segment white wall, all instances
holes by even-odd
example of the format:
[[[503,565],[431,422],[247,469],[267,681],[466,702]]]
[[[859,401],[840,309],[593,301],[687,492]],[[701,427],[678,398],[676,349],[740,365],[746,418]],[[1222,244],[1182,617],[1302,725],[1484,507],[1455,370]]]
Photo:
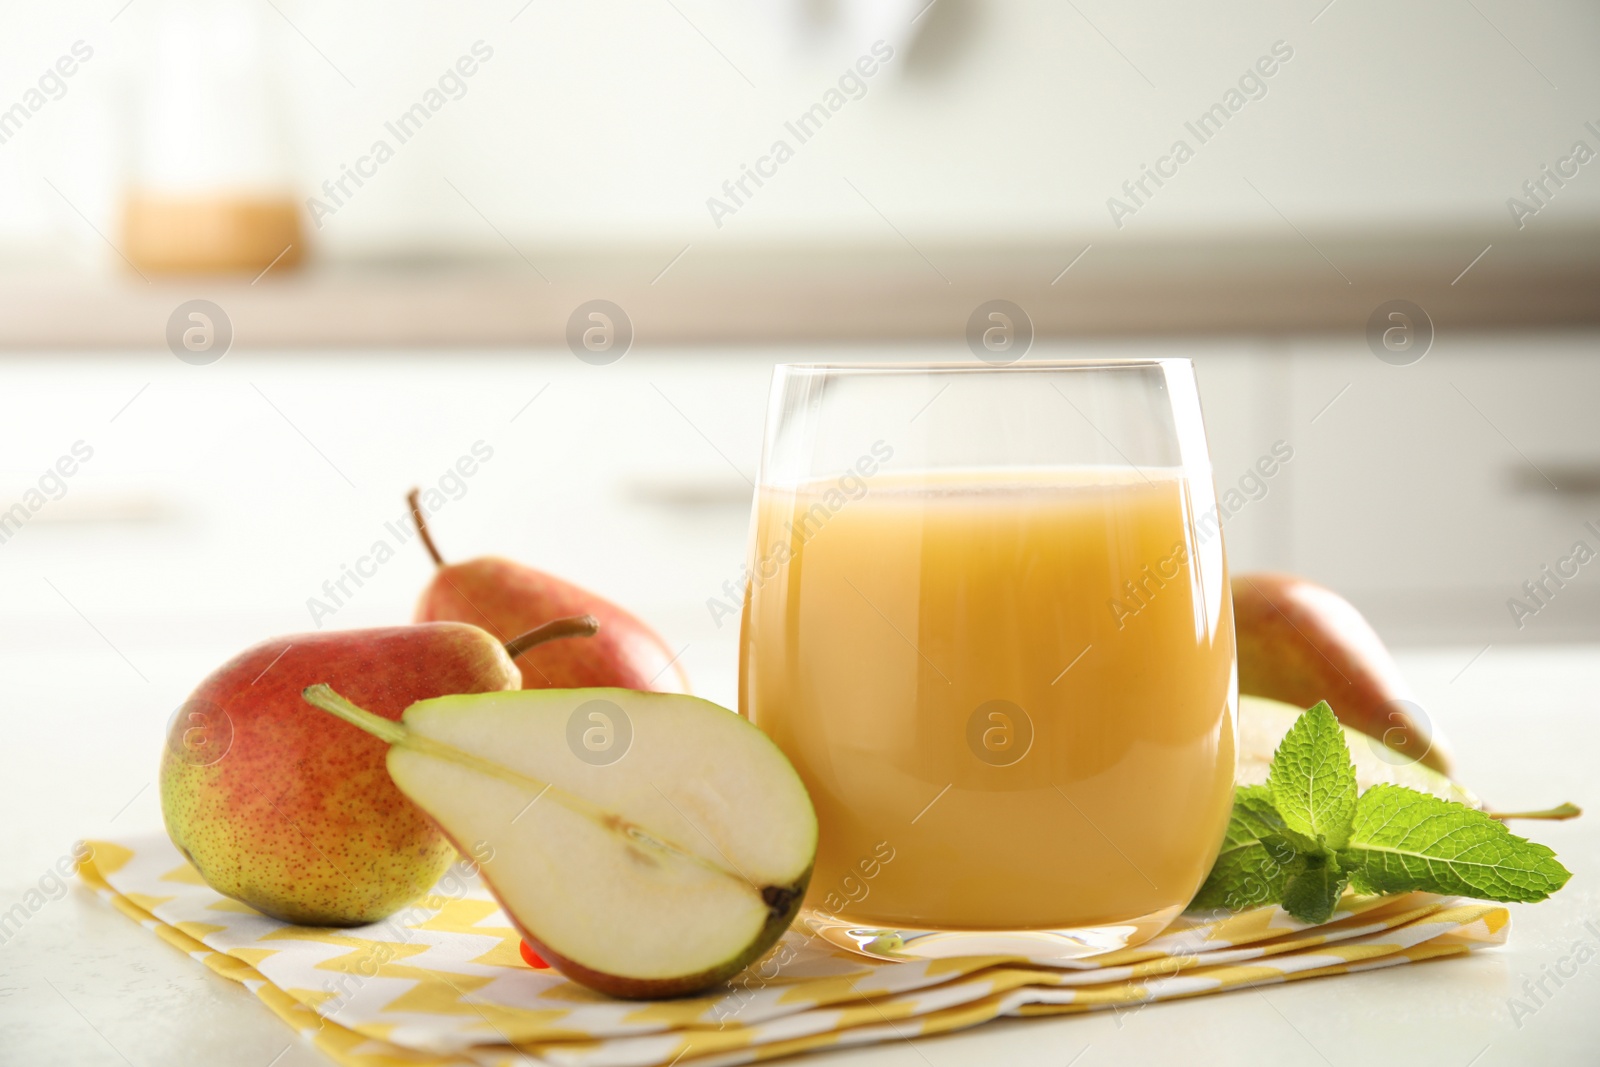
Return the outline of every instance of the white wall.
[[[78,39],[90,43],[95,56],[0,149],[0,244],[13,258],[110,256],[74,207],[115,241],[113,204],[141,139],[135,107],[153,72],[174,70],[157,47],[164,20],[232,10],[260,25],[260,41],[283,92],[288,167],[304,196],[358,157],[477,40],[494,56],[316,235],[322,252],[335,258],[395,249],[506,252],[497,229],[524,248],[597,241],[756,242],[779,239],[897,240],[889,222],[914,242],[949,239],[1111,241],[1195,231],[1339,227],[1477,226],[1519,236],[1505,201],[1581,139],[1600,152],[1600,66],[1600,6],[1579,0],[1546,3],[1336,0],[1116,4],[1105,0],[940,0],[907,31],[911,0],[854,6],[887,22],[896,57],[737,214],[714,226],[705,201],[745,163],[752,163],[879,33],[867,27],[825,49],[797,49],[776,0],[603,0],[581,4],[521,0],[315,4],[302,0],[133,0],[98,0],[92,7],[4,2],[0,13],[0,110],[11,105]],[[1294,53],[1209,144],[1183,129],[1280,40]],[[1182,136],[1196,153],[1119,231],[1105,201]],[[1552,229],[1600,219],[1600,161],[1587,165],[1527,227]]]

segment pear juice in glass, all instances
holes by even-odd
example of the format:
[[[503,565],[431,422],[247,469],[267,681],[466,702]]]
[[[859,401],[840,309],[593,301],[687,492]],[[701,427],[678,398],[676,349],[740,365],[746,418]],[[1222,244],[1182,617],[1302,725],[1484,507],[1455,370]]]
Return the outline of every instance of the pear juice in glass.
[[[1237,682],[1231,600],[1194,374],[1187,359],[1098,363],[786,365],[775,376],[755,512],[741,643],[741,709],[788,754],[812,795],[822,833],[803,924],[834,942],[872,955],[930,957],[998,952],[1053,960],[1113,949],[1153,937],[1181,911],[1210,871],[1232,803]]]

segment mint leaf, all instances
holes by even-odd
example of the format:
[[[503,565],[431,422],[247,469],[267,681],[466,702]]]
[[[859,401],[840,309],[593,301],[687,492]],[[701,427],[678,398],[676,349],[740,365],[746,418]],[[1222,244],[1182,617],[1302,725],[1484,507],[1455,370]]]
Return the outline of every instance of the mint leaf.
[[[1360,797],[1347,847],[1340,854],[1340,861],[1361,892],[1396,893],[1415,890],[1468,896],[1497,901],[1530,902],[1543,900],[1571,878],[1550,848],[1510,834],[1502,823],[1474,809],[1396,785],[1382,784],[1370,788]]]
[[[1237,910],[1278,902],[1295,860],[1295,848],[1284,836],[1288,832],[1273,806],[1267,786],[1249,786],[1236,789],[1232,812],[1217,859],[1207,879],[1189,905],[1190,910],[1221,908]]]
[[[1275,808],[1288,828],[1333,848],[1341,848],[1348,840],[1357,800],[1356,778],[1343,731],[1325,700],[1302,713],[1280,743],[1272,759],[1268,783]]]
[[[1349,878],[1334,855],[1325,851],[1301,856],[1298,868],[1286,881],[1281,903],[1284,910],[1297,920],[1314,925],[1319,925],[1327,921],[1335,911]]]

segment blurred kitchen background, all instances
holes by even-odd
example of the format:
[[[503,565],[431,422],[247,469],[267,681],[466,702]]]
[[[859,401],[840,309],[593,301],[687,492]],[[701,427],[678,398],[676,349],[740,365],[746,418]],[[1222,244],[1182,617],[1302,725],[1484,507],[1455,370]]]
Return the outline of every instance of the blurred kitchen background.
[[[0,72],[0,508],[22,502],[27,522],[0,529],[0,651],[15,701],[48,700],[57,686],[94,684],[151,714],[175,707],[203,671],[265,634],[405,620],[429,567],[405,525],[404,491],[449,482],[433,528],[449,558],[500,552],[567,576],[631,607],[661,628],[706,696],[732,704],[738,620],[710,607],[739,584],[770,369],[782,361],[1187,356],[1198,363],[1219,491],[1239,490],[1225,533],[1234,568],[1302,571],[1350,595],[1394,644],[1460,648],[1450,668],[1510,644],[1600,639],[1600,562],[1575,561],[1576,543],[1600,552],[1600,11],[1588,0],[1121,4],[1098,0],[635,0],[629,3],[114,0],[44,6],[5,2]],[[1009,301],[1010,354],[979,350],[991,300]],[[494,453],[470,479],[447,477],[480,440]],[[1252,471],[1282,441],[1293,454],[1269,479]],[[70,477],[48,474],[82,442]],[[346,567],[366,575],[333,601]]]

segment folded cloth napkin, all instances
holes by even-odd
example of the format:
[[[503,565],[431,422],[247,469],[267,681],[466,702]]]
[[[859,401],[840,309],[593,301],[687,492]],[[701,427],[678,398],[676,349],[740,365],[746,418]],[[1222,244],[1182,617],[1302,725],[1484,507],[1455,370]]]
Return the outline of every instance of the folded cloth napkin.
[[[794,927],[773,951],[730,983],[703,996],[654,1003],[613,1000],[522,962],[517,934],[481,883],[454,867],[431,894],[383,922],[359,928],[302,928],[267,918],[211,889],[165,838],[90,841],[79,876],[110,904],[221,975],[243,983],[284,1020],[338,1062],[353,1067],[492,1067],[545,1064],[561,1067],[698,1067],[745,1063],[815,1049],[867,1044],[959,1029],[1000,1017],[1133,1008],[1149,1002],[1410,963],[1504,943],[1510,918],[1504,907],[1436,896],[1346,897],[1329,923],[1309,928],[1273,905],[1209,920],[1185,918],[1145,945],[1069,962],[1046,964],[1004,957],[973,957],[934,961],[876,962],[842,951]]]

